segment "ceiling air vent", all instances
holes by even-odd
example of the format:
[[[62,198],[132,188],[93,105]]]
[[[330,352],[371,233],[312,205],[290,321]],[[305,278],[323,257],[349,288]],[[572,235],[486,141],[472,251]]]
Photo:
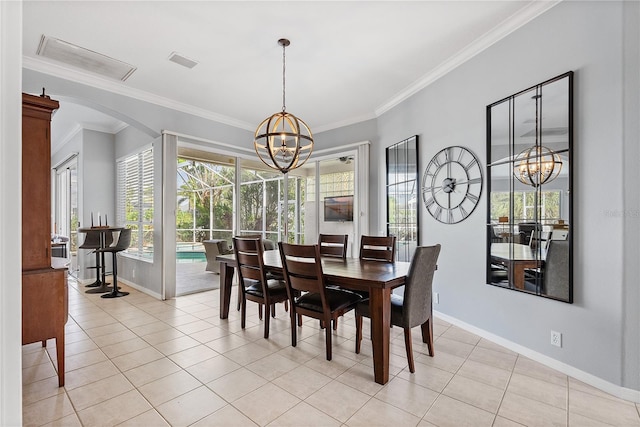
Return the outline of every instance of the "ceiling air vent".
[[[137,68],[126,63],[87,49],[72,44],[61,40],[43,35],[36,53],[41,56],[70,65],[94,73],[115,79],[125,81]]]
[[[176,52],[172,52],[168,59],[171,61],[188,68],[191,69],[197,65],[199,63],[186,57]]]

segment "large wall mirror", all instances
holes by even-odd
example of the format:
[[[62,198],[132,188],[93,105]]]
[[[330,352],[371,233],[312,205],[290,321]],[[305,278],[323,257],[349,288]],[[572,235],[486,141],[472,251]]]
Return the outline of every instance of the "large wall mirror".
[[[572,210],[572,164],[573,135],[572,102],[573,72],[568,72],[487,106],[487,162],[488,168],[487,251],[487,283],[493,285],[567,302],[573,302],[572,276],[572,247],[573,233]]]

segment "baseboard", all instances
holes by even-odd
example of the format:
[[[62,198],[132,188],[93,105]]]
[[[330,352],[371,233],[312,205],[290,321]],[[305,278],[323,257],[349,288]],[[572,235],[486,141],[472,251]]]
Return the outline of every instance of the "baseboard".
[[[161,301],[162,301],[162,296],[158,293],[152,291],[135,283],[129,281],[125,279],[118,277],[118,282],[124,283],[128,286],[148,295],[153,297]]]
[[[556,370],[603,391],[619,398],[633,402],[640,403],[640,391],[627,388],[617,385],[584,371],[523,346],[453,317],[434,310],[434,315],[439,318],[458,327],[495,343],[508,349],[518,353],[544,365]]]

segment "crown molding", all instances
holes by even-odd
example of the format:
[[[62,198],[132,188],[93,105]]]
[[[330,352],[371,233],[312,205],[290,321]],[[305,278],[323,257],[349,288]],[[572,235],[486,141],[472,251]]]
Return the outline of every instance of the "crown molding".
[[[461,50],[430,72],[425,75],[380,106],[375,110],[376,118],[399,104],[445,75],[529,22],[558,4],[563,0],[551,0],[549,1],[532,1],[525,7],[509,17],[500,24]]]
[[[23,55],[23,68],[25,68],[67,80],[87,85],[96,88],[146,102],[170,109],[180,111],[192,115],[242,129],[253,131],[253,125],[243,121],[237,120],[227,116],[216,113],[143,91],[128,87],[125,83],[113,81],[91,74],[79,69],[66,67],[33,57]]]

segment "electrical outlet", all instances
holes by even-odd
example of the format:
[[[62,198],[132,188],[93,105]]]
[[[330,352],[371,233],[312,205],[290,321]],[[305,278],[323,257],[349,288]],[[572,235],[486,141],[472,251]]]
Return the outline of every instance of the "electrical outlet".
[[[433,295],[433,300],[435,304],[439,304],[439,293],[435,292]]]
[[[551,343],[553,346],[562,347],[562,335],[560,332],[552,331],[551,332]]]

